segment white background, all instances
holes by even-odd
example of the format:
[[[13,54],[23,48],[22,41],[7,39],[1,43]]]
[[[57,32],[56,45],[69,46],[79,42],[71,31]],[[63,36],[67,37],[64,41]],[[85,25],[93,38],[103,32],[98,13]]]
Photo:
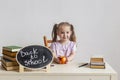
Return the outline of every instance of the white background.
[[[80,62],[83,61],[89,61],[90,57],[94,55],[100,55],[104,56],[106,61],[118,72],[118,73],[120,77],[120,62],[119,64],[120,58],[120,0],[0,0],[0,53],[2,53],[2,48],[3,46],[12,45],[18,45],[23,47],[29,45],[38,44],[43,45],[43,35],[45,35],[49,38],[51,38],[51,31],[55,23],[58,23],[62,21],[66,21],[71,23],[74,25],[77,38],[77,45],[78,47],[77,54],[76,58],[79,58]]]

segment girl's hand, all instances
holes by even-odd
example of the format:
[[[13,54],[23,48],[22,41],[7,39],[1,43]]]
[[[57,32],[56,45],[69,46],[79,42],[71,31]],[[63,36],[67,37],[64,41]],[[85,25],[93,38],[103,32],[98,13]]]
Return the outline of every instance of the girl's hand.
[[[54,61],[59,64],[60,64],[60,62],[59,58],[55,58]]]

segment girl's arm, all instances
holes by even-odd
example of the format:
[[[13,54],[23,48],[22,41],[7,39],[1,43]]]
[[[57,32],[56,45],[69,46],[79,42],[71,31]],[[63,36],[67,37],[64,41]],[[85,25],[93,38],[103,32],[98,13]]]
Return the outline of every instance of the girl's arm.
[[[67,61],[70,62],[68,61],[72,61],[75,55],[75,51],[72,51],[70,55],[67,57]]]
[[[75,43],[70,54],[67,58],[68,62],[72,60],[73,60],[74,57],[76,53],[76,45]]]
[[[54,61],[57,63],[60,63],[59,59],[57,58],[56,53],[53,53],[54,57]]]
[[[55,48],[55,44],[53,42],[50,46],[50,48],[52,52],[54,57],[54,61],[57,63],[59,63],[60,62],[56,55],[55,51],[56,49]]]

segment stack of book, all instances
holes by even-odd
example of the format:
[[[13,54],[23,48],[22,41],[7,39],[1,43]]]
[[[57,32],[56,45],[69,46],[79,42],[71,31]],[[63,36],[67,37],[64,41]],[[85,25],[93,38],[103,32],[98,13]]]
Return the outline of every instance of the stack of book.
[[[92,57],[90,60],[90,68],[97,69],[104,69],[105,68],[105,64],[104,59],[103,57]]]
[[[18,64],[16,60],[16,56],[17,52],[22,48],[18,46],[4,46],[2,49],[2,53],[3,55],[1,59],[1,62],[3,63],[1,63],[3,67],[7,70],[15,70],[19,68]]]

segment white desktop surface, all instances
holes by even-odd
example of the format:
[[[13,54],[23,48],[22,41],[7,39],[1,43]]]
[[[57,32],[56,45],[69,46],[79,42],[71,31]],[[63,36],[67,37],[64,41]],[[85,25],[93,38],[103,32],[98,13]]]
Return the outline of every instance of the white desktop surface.
[[[84,80],[82,79],[87,80],[117,80],[117,74],[115,70],[107,63],[106,64],[106,68],[104,69],[93,69],[89,68],[89,66],[80,67],[80,68],[78,67],[81,63],[74,61],[71,62],[67,64],[54,64],[54,66],[50,68],[47,72],[43,70],[39,69],[40,70],[26,70],[25,72],[21,72],[21,73],[17,71],[8,71],[4,70],[1,66],[0,71],[0,80],[74,80],[72,79],[77,80]]]

